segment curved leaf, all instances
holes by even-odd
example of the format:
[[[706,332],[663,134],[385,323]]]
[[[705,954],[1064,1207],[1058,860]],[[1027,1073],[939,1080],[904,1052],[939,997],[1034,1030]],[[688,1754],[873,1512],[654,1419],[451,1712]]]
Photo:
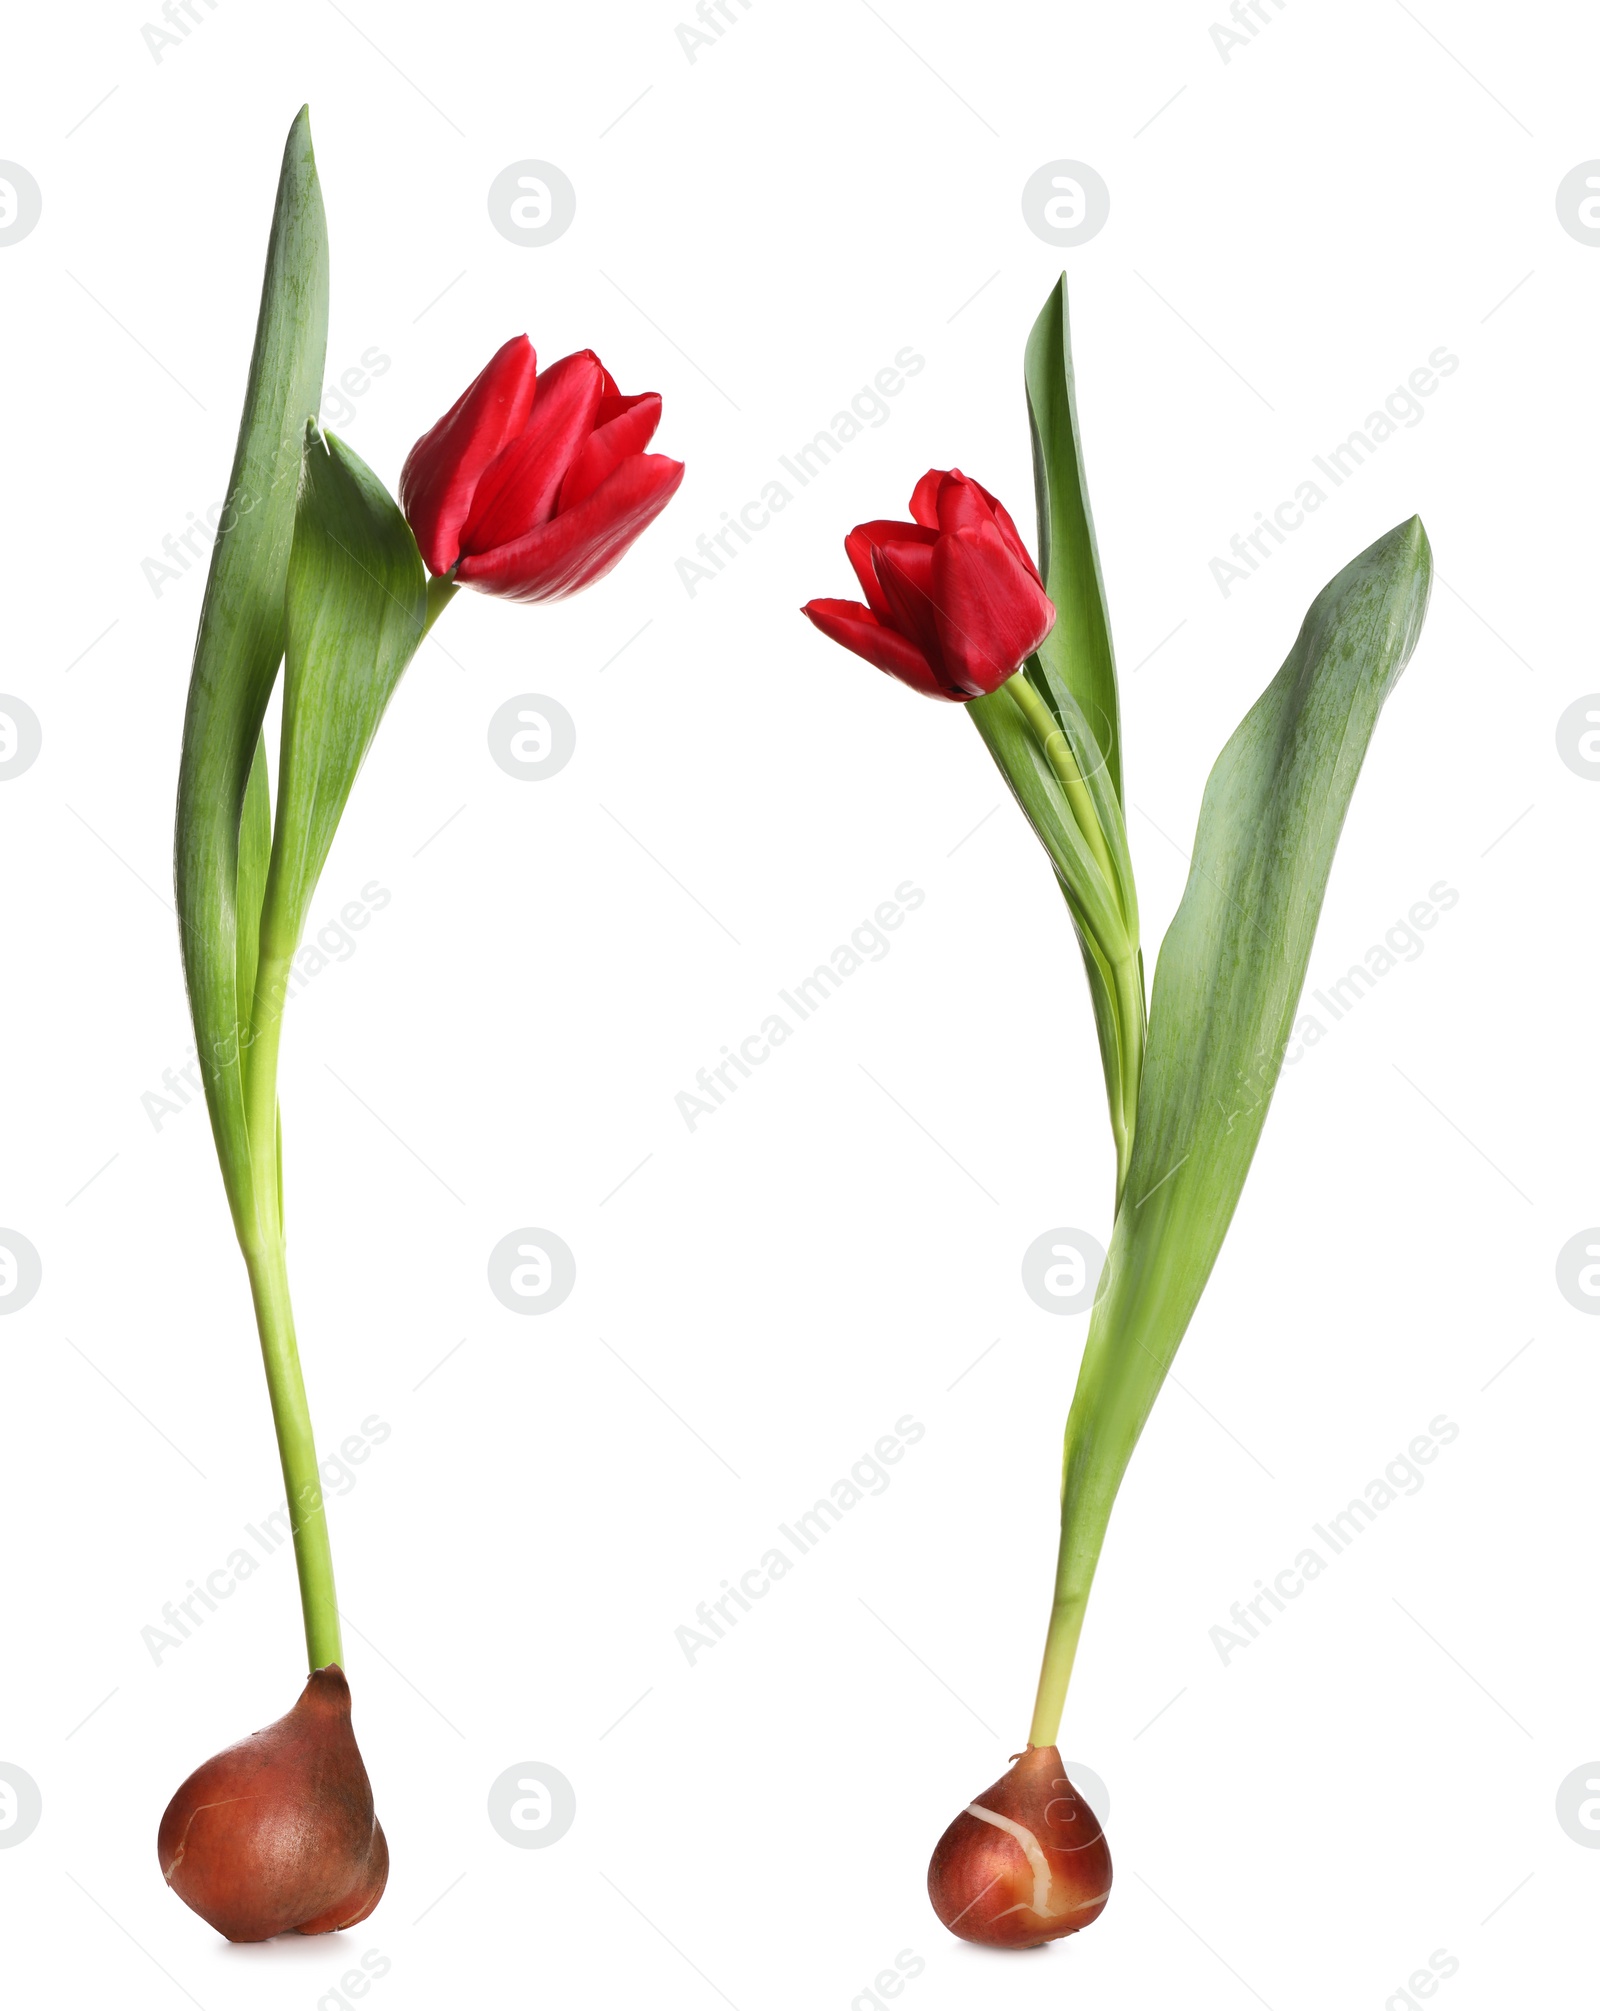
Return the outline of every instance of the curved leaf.
[[[240,1054],[252,1006],[239,990],[242,967],[237,924],[240,825],[260,728],[284,647],[284,586],[291,547],[305,423],[321,401],[327,323],[328,267],[325,223],[306,110],[302,108],[288,136],[281,170],[241,425],[200,618],[183,735],[175,835],[175,883],[182,952],[203,1082],[230,1206],[242,1239],[251,1233],[251,1181]]]
[[[292,957],[351,788],[395,688],[423,636],[428,605],[424,567],[412,531],[384,485],[346,445],[331,435],[308,444],[286,587],[287,645],[277,809],[261,933],[263,967]]]
[[[1076,405],[1066,279],[1064,272],[1033,325],[1025,351],[1025,382],[1033,451],[1041,572],[1058,620],[1037,654],[1074,696],[1104,754],[1116,798],[1122,797],[1121,733],[1118,690],[1109,620],[1085,476]]]
[[[1135,1101],[1143,1055],[1145,1009],[1137,898],[1121,805],[1112,788],[1107,762],[1076,700],[1059,675],[1036,657],[996,692],[969,702],[968,711],[1051,861],[1077,931],[1090,991],[1117,1160],[1117,1196],[1121,1197],[1131,1153]],[[1054,761],[1065,752],[1070,758],[1059,776]]]
[[[1187,888],[1158,958],[1131,1165],[1067,1425],[1056,1615],[1036,1729],[1057,1714],[1110,1510],[1126,1466],[1209,1276],[1243,1187],[1293,1024],[1337,841],[1379,711],[1411,654],[1426,610],[1432,559],[1420,520],[1414,517],[1371,545],[1320,592],[1283,667],[1223,749],[1205,790]]]
[[[1091,934],[1109,959],[1128,954],[1130,943],[1116,885],[1105,877],[1073,812],[1064,789],[1021,710],[1003,685],[994,693],[970,702],[967,708],[986,745],[1054,867],[1076,921]]]

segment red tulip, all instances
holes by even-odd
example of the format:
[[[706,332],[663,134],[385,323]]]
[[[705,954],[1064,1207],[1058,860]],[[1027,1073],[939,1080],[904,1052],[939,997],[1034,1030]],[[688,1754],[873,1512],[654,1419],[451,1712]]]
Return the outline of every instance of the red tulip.
[[[929,1896],[942,1923],[961,1938],[1001,1948],[1031,1947],[1074,1933],[1097,1918],[1109,1897],[1112,1873],[1109,1852],[1097,1817],[1069,1783],[1056,1747],[1025,1750],[1007,1774],[954,1819],[936,1847],[928,1873]]]
[[[576,592],[611,569],[677,490],[684,464],[645,451],[661,418],[660,394],[624,395],[592,351],[576,352],[537,374],[535,353],[524,335],[505,344],[456,404],[412,447],[401,475],[401,502],[429,569],[492,594],[523,601],[551,600]]]
[[[1055,610],[1010,516],[996,498],[958,471],[929,470],[910,498],[913,523],[879,520],[857,526],[845,539],[846,551],[868,602],[816,599],[802,610],[823,633],[928,697],[964,701],[990,693],[1008,680],[1054,626]]]
[[[157,1852],[165,1880],[182,1899],[231,1942],[256,1942],[290,1930],[312,1935],[351,1926],[368,1917],[383,1894],[389,1867],[387,1843],[375,1816],[371,1787],[351,1728],[349,1687],[337,1664],[314,1671],[290,1714],[209,1759],[182,1784],[162,1817]]]

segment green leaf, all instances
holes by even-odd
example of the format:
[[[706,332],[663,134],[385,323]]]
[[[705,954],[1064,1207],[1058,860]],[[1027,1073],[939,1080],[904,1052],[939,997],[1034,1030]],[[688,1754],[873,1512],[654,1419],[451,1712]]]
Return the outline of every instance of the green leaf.
[[[1120,1199],[1129,1166],[1144,1039],[1145,1012],[1137,896],[1121,806],[1113,791],[1105,757],[1072,693],[1057,674],[1036,657],[996,692],[969,702],[969,712],[1050,859],[1070,913],[1083,955],[1099,1043],[1117,1164],[1116,1192]]]
[[[424,634],[428,606],[425,571],[412,531],[382,483],[349,448],[332,435],[308,444],[286,589],[287,648],[277,810],[261,935],[263,967],[285,968],[300,940],[306,915],[351,789],[391,696]]]
[[[1025,381],[1033,451],[1041,573],[1057,614],[1055,626],[1038,651],[1041,662],[1072,693],[1104,755],[1113,792],[1122,798],[1121,736],[1118,691],[1109,620],[1083,465],[1071,351],[1066,277],[1064,272],[1034,323],[1025,351]]]
[[[1128,954],[1130,944],[1115,875],[1107,881],[1071,808],[1064,787],[1050,765],[1024,715],[1012,699],[1007,685],[997,691],[969,703],[967,708],[1006,781],[1048,855],[1078,926],[1089,934],[1109,959]]]
[[[236,888],[237,996],[247,1013],[254,995],[259,946],[259,929],[271,853],[271,801],[265,738],[259,733],[240,818]]]
[[[1138,904],[1134,873],[1121,802],[1115,791],[1107,758],[1078,702],[1053,666],[1037,655],[1024,666],[1024,674],[1045,699],[1067,741],[1093,807],[1094,815],[1111,859],[1113,892],[1129,938],[1136,946],[1139,940]]]
[[[1066,1431],[1062,1542],[1051,1650],[1066,1664],[1053,1670],[1048,1656],[1035,1732],[1050,1727],[1051,1692],[1056,1716],[1116,1489],[1205,1285],[1243,1188],[1294,1020],[1336,845],[1379,711],[1407,662],[1422,625],[1431,577],[1431,554],[1420,520],[1414,517],[1370,546],[1319,593],[1283,666],[1215,763],[1205,791],[1187,888],[1158,958],[1131,1164]]]
[[[259,733],[240,820],[236,905],[237,995],[241,1020],[247,1023],[252,1012],[259,957],[260,925],[270,863],[271,841],[271,798],[265,736]],[[251,1073],[258,1056],[248,1040],[241,1042],[246,1116],[249,1121]],[[281,1223],[281,1156],[277,1180],[277,1217]],[[275,1150],[281,1155],[281,1128],[275,1137]]]
[[[1084,957],[1117,1156],[1117,1193],[1124,1189],[1134,1134],[1134,1110],[1143,1051],[1144,1003],[1136,895],[1123,822],[1120,711],[1112,642],[1084,469],[1076,404],[1066,283],[1064,273],[1035,321],[1025,351],[1025,381],[1033,454],[1041,573],[1056,611],[1056,623],[1022,674],[1045,702],[1073,749],[1111,864],[1128,949],[1118,952],[1087,916],[1083,892],[1062,872],[1056,846],[1036,822],[1061,879]]]
[[[263,717],[284,648],[284,587],[291,547],[305,423],[320,403],[326,344],[328,275],[325,221],[311,143],[308,112],[303,108],[291,129],[283,159],[238,442],[201,612],[183,735],[175,837],[175,880],[181,944],[201,1070],[229,1202],[242,1240],[252,1233],[252,1200],[240,1046],[250,1019],[250,999],[242,995],[237,911],[241,817]]]

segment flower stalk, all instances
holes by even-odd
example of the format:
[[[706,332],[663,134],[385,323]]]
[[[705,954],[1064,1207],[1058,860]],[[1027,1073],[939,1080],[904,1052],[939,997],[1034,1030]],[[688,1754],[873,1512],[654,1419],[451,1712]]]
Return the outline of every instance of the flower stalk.
[[[250,1185],[254,1209],[253,1233],[241,1243],[251,1290],[290,1517],[310,1670],[343,1663],[342,1639],[335,1590],[330,1539],[310,1411],[298,1347],[289,1286],[282,1192],[282,1131],[277,1086],[281,1031],[291,969],[290,954],[263,944],[259,954],[245,1067],[245,1106],[250,1145]]]
[[[309,1666],[310,1670],[344,1663],[329,1533],[308,1401],[298,1351],[289,1290],[285,1244],[281,1236],[244,1252],[259,1332],[274,1425],[289,1507]]]

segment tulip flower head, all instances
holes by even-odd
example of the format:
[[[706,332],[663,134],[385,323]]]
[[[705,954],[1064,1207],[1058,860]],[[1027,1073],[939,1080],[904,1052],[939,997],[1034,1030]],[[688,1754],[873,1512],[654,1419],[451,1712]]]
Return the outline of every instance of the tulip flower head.
[[[913,522],[878,520],[857,526],[844,540],[867,603],[815,599],[802,610],[818,629],[879,668],[929,697],[963,702],[992,692],[1007,681],[1050,632],[1056,612],[1011,517],[995,497],[957,470],[930,470],[916,485],[910,504]]]
[[[625,396],[592,351],[575,352],[540,373],[526,335],[508,341],[451,409],[413,446],[401,474],[401,502],[430,572],[505,598],[528,602],[564,598],[606,574],[665,506],[683,479],[683,463],[645,452],[661,417],[661,398],[656,392]]]

